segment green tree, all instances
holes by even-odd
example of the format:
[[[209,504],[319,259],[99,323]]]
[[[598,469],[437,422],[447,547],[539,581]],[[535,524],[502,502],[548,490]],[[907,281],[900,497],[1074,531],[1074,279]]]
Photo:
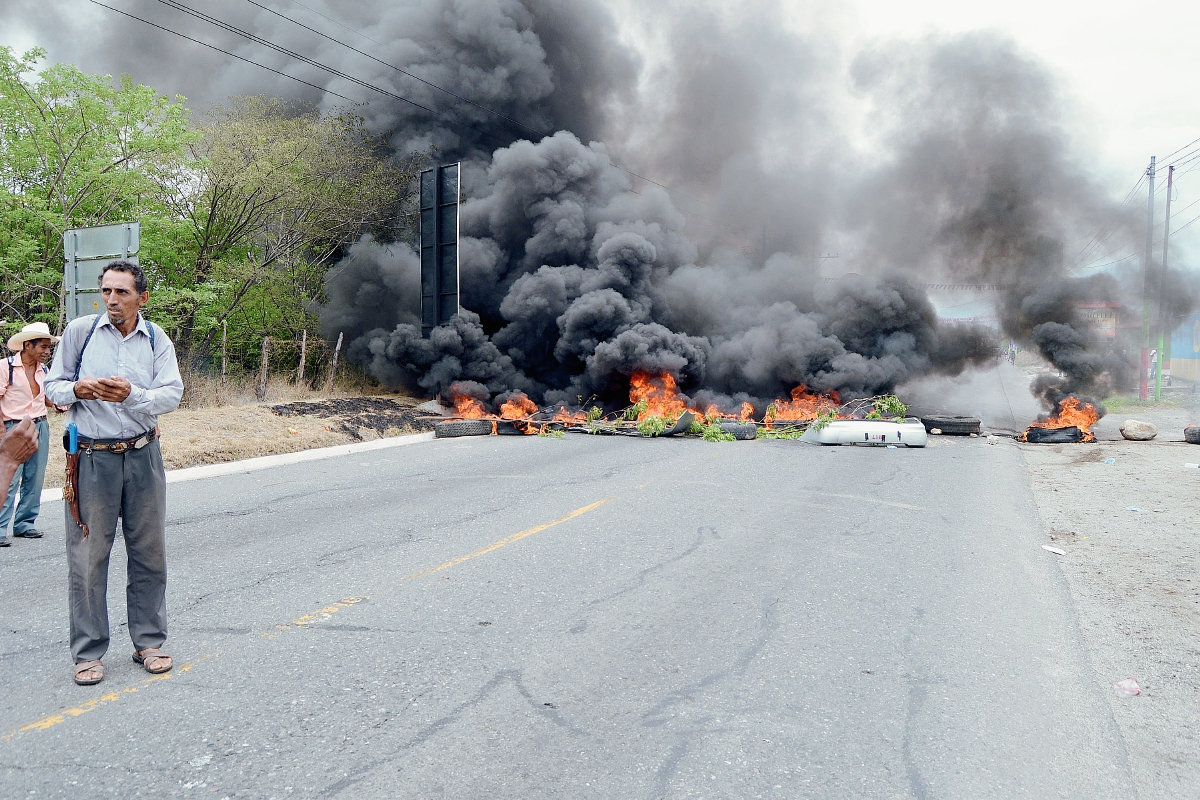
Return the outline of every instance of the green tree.
[[[199,135],[189,143],[186,169],[165,175],[160,193],[175,222],[154,234],[175,244],[172,264],[161,263],[160,280],[171,287],[155,302],[158,309],[173,319],[181,348],[199,366],[211,353],[224,321],[231,326],[231,338],[249,359],[258,351],[253,339],[268,333],[298,335],[310,326],[309,305],[321,298],[323,273],[345,245],[367,231],[384,237],[409,212],[410,192],[419,160],[398,164],[388,156],[383,142],[365,129],[362,118],[345,110],[321,116],[314,108],[275,98],[236,97],[210,111],[195,127]]]
[[[68,64],[56,64],[36,74],[36,66],[46,53],[34,48],[18,58],[10,47],[0,47],[0,308],[17,320],[39,319],[54,325],[60,324],[63,269],[62,234],[66,229],[159,216],[163,213],[160,188],[169,175],[177,174],[186,145],[196,136],[188,128],[188,113],[180,97],[171,99],[123,75],[116,83],[111,77],[89,75]]]

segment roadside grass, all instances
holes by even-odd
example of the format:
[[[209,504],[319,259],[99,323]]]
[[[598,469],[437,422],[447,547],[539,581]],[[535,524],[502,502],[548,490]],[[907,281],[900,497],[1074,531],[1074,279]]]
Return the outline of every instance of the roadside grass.
[[[1110,413],[1127,413],[1143,410],[1188,408],[1200,405],[1200,394],[1194,394],[1190,391],[1164,393],[1161,400],[1156,402],[1152,399],[1145,401],[1140,401],[1136,395],[1115,395],[1104,399],[1103,404]]]
[[[231,374],[224,377],[205,372],[182,369],[185,390],[180,408],[201,408],[254,405],[259,403],[255,394],[257,376],[249,373]],[[320,379],[316,388],[309,382],[299,384],[289,375],[269,376],[264,403],[271,404],[285,402],[319,400],[334,397],[391,394],[354,367],[340,370],[331,392],[324,391],[325,381]]]

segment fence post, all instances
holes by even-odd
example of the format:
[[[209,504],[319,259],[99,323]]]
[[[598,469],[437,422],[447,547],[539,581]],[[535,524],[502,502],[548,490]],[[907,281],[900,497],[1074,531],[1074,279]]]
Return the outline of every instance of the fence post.
[[[269,336],[264,336],[262,343],[261,363],[258,381],[255,393],[256,397],[260,402],[265,400],[267,389],[267,384],[269,364]]]
[[[302,331],[302,339],[301,343],[299,368],[297,380],[297,385],[303,385],[305,381],[306,355],[306,339],[307,333],[306,329]]]
[[[340,351],[343,340],[343,333],[339,331],[339,335],[336,343],[331,366],[325,390],[328,395],[332,390],[335,373],[337,368]]]

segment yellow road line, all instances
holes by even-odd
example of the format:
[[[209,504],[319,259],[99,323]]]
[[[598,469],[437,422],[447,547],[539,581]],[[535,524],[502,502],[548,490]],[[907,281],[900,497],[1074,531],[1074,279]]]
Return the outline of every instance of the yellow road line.
[[[10,740],[19,733],[46,730],[65,721],[69,718],[79,717],[102,706],[119,701],[125,695],[138,693],[139,686],[127,686],[118,691],[110,691],[84,703],[44,717],[0,736],[0,740]],[[172,671],[150,677],[140,682],[139,687],[145,687],[157,682],[168,680],[176,673],[187,673],[197,664],[214,657],[218,654],[208,654],[197,660],[180,665]]]
[[[500,549],[506,546],[590,512],[617,498],[610,497],[575,510],[560,518],[513,534],[473,552],[450,560],[434,567],[405,576],[399,582],[406,583],[440,572]],[[7,741],[20,734],[49,729],[71,718],[80,716],[105,705],[118,701],[124,696],[138,692],[137,686],[128,686],[121,690],[109,692],[79,705],[45,717],[0,735],[0,741]],[[289,624],[275,625],[278,632],[302,629],[313,623],[326,620],[343,608],[351,607],[370,598],[364,595],[345,598],[323,608],[292,620]],[[196,661],[180,665],[176,670],[149,678],[140,682],[140,686],[145,687],[153,683],[171,679],[173,672],[186,673],[196,664],[216,657],[220,654],[209,654]],[[273,638],[280,634],[267,632],[259,635],[264,638]]]
[[[279,631],[287,631],[296,630],[313,623],[327,620],[341,609],[351,607],[370,598],[364,595],[344,598],[326,607],[294,619],[288,624],[276,624],[275,629]],[[272,638],[281,634],[270,632],[262,632],[259,637],[266,638]]]
[[[518,541],[587,513],[615,499],[615,497],[610,497],[575,510],[560,518],[514,534],[466,555],[458,557],[434,567],[411,574],[401,579],[401,583],[413,581],[451,568],[471,560],[495,551]]]

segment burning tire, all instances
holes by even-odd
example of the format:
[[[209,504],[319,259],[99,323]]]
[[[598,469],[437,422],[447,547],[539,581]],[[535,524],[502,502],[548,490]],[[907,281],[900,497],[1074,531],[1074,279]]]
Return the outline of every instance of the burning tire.
[[[741,423],[728,422],[720,424],[721,430],[734,436],[735,440],[743,441],[756,439],[757,433],[757,426],[752,423]]]
[[[1078,426],[1067,426],[1069,427],[1053,428],[1031,427],[1026,432],[1026,441],[1030,443],[1057,444],[1082,442],[1086,437]]]
[[[1187,443],[1196,444],[1200,444],[1200,426],[1188,426],[1184,428],[1184,438]]]
[[[963,435],[978,434],[981,429],[981,420],[972,417],[953,415],[936,415],[932,416],[924,416],[920,418],[927,432],[936,428],[941,430],[943,434],[956,435]]]
[[[468,420],[453,420],[436,423],[434,427],[435,438],[451,438],[456,437],[490,435],[493,430],[493,424],[490,420],[470,419]]]

